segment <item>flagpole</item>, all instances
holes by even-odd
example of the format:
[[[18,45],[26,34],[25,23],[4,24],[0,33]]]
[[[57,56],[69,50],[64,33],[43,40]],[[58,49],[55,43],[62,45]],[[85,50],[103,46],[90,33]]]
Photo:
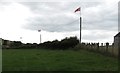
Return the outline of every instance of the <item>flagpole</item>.
[[[81,11],[81,7],[80,9],[80,38],[79,42],[81,45],[81,32],[82,22]]]
[[[82,32],[81,34],[82,28],[82,21],[81,12],[81,7],[80,7],[73,12],[75,12],[80,11],[80,38],[79,42],[81,45],[81,36]]]

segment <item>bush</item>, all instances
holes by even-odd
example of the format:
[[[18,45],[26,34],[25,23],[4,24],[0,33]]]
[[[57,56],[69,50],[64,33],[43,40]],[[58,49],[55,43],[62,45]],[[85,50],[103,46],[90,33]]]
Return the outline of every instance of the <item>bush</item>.
[[[55,49],[60,49],[64,50],[69,48],[73,48],[79,43],[79,39],[78,41],[77,37],[69,37],[71,38],[66,38],[60,41],[56,40],[55,40],[51,42],[50,41],[42,43],[40,46],[44,48]]]
[[[77,50],[84,49],[86,48],[84,44],[77,44],[73,49],[73,50]]]

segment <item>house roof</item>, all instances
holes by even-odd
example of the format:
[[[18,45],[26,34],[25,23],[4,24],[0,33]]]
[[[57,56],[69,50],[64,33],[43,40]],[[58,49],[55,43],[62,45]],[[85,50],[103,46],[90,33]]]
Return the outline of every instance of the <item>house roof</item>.
[[[114,36],[117,37],[117,36],[120,37],[120,31],[119,33]]]

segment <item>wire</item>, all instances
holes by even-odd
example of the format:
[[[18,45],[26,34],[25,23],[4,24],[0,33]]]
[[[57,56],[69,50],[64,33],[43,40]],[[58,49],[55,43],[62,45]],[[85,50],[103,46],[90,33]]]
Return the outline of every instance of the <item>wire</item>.
[[[65,24],[66,25],[74,23],[77,21],[79,21],[79,19],[77,19],[69,23]]]
[[[79,21],[79,19],[76,20],[72,22],[68,23],[69,24],[76,23],[74,22]]]

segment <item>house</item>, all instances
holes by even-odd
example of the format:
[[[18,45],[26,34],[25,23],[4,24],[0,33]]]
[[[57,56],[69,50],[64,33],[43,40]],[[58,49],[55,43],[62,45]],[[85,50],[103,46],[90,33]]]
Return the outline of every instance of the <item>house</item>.
[[[120,40],[120,32],[114,36],[114,46],[115,48],[119,48]]]
[[[114,48],[113,52],[117,55],[118,55],[120,46],[120,32],[114,36]]]

